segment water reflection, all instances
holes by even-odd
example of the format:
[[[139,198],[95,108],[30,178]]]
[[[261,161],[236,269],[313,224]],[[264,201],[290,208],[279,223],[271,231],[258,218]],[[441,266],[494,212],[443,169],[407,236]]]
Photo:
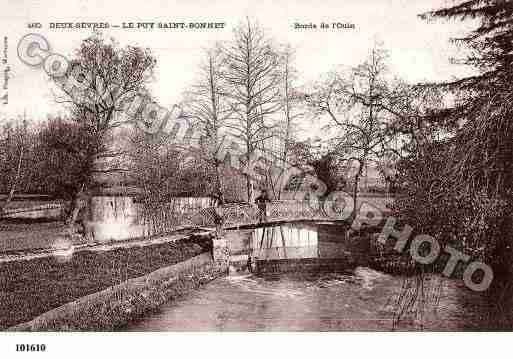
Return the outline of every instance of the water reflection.
[[[315,258],[319,257],[318,242],[318,233],[315,227],[306,225],[280,225],[280,226],[257,228],[252,233],[252,241],[251,245],[252,255],[255,259],[283,259],[306,258]]]
[[[259,260],[296,259],[319,258],[341,258],[347,255],[347,244],[345,240],[346,229],[344,226],[329,224],[316,224],[295,223],[289,224],[245,230],[234,231],[228,234],[231,253],[235,261],[240,260],[250,254],[254,260]]]

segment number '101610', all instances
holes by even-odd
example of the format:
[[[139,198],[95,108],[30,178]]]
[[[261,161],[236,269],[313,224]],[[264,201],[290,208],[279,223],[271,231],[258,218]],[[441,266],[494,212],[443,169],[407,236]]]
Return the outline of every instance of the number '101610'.
[[[16,344],[16,351],[19,352],[44,352],[46,349],[46,345],[44,344]]]

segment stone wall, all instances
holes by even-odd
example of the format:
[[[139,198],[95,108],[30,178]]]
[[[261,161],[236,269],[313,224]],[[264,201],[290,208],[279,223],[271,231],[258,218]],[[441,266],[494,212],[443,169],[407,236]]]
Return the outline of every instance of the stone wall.
[[[318,229],[319,243],[319,257],[326,257],[324,253],[329,253],[332,257],[334,254],[333,247],[336,245],[340,246],[342,244],[341,248],[338,251],[342,254],[348,253],[359,265],[367,265],[370,253],[370,237],[368,233],[364,232],[352,232],[348,234],[346,231],[340,232],[340,227],[328,225],[319,225]]]
[[[222,268],[227,271],[229,267],[230,261],[230,251],[228,243],[228,239],[221,236],[217,237],[217,236],[213,238],[213,259],[215,264],[218,268]]]
[[[267,260],[256,260],[256,273],[259,275],[264,275],[284,273],[313,273],[330,272],[345,271],[353,268],[358,264],[349,256],[342,258],[315,258],[293,259]]]

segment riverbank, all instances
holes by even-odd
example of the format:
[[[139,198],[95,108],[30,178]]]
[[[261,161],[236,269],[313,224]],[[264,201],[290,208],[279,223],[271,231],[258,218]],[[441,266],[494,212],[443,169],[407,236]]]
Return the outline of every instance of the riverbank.
[[[15,331],[110,331],[121,328],[153,312],[163,304],[181,297],[204,284],[226,273],[226,269],[216,266],[210,253],[204,253],[187,260],[168,267],[162,268],[144,276],[128,280],[120,284],[94,294],[89,295],[45,313],[29,322],[23,323],[9,329]]]
[[[88,295],[102,291],[132,279],[147,275],[158,270],[187,260],[210,251],[209,239],[205,237],[182,236],[180,239],[172,238],[168,241],[128,247],[109,247],[85,249],[75,252],[67,250],[50,255],[28,259],[0,262],[1,275],[0,279],[0,330],[31,320],[37,316]]]

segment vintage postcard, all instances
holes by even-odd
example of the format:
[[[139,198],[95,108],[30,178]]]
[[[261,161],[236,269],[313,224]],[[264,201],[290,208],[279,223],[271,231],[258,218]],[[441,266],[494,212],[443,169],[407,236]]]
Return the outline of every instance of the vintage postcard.
[[[299,332],[364,332],[363,341],[370,342],[382,332],[510,331],[513,327],[513,86],[513,0],[363,0],[191,1],[7,0],[0,7],[0,330],[10,343],[5,349],[9,358],[24,352],[51,354],[56,332],[83,342],[82,335],[115,331],[127,343],[138,342],[126,332],[151,333],[151,339],[173,340],[171,333],[204,332],[293,332],[291,340],[302,341]],[[231,355],[255,355],[248,344]],[[54,332],[53,340],[36,336]]]

